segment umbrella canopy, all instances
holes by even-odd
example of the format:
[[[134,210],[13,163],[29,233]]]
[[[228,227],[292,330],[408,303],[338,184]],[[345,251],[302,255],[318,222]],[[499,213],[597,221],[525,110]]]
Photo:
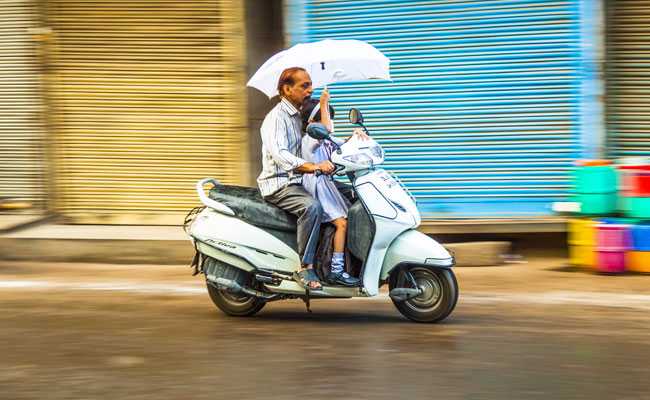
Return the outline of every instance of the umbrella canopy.
[[[263,64],[248,82],[247,86],[257,88],[270,98],[278,94],[277,85],[280,75],[285,69],[293,67],[302,67],[311,75],[312,83],[315,88],[338,82],[377,79],[390,80],[389,59],[378,50],[366,42],[355,40],[327,40],[297,45],[276,54]]]

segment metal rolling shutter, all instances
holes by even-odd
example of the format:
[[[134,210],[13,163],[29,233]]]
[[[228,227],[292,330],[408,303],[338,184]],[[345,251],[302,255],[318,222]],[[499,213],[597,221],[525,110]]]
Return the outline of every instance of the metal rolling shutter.
[[[22,0],[11,0],[0,3],[0,191],[0,198],[6,197],[18,199],[31,203],[34,211],[44,206],[43,198],[45,193],[44,164],[44,131],[41,119],[42,111],[42,101],[38,52],[35,39],[35,34],[38,24],[39,12],[36,1]]]
[[[309,0],[304,3],[305,23],[293,25],[293,39],[311,41],[326,39],[358,39],[368,41],[391,58],[392,83],[337,84],[332,86],[333,104],[339,111],[337,124],[346,131],[345,118],[349,107],[356,106],[362,110],[370,130],[387,150],[386,168],[395,172],[415,195],[424,217],[523,217],[551,214],[550,203],[565,198],[570,187],[568,170],[579,153],[579,75],[579,13],[577,0],[571,1],[381,1]]]
[[[234,0],[114,0],[109,2],[97,0],[53,0],[48,2],[48,14],[55,41],[51,92],[58,119],[56,123],[58,188],[58,209],[73,222],[180,224],[185,213],[199,202],[193,188],[198,179],[212,175],[225,183],[248,183],[248,163],[244,66],[245,51],[242,2]]]
[[[608,2],[607,45],[607,57],[606,70],[608,95],[607,101],[608,154],[613,157],[634,156],[650,156],[650,60],[648,56],[650,49],[650,2],[646,1],[617,0]]]

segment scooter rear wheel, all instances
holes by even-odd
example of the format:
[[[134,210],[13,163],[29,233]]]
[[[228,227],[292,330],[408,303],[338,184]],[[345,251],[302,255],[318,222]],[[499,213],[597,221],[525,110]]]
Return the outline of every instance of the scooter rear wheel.
[[[206,282],[209,295],[214,304],[224,313],[231,316],[252,316],[261,310],[266,303],[263,299],[239,293],[232,293],[226,289],[222,289],[217,287],[206,279]],[[218,277],[234,280],[242,286],[246,286],[253,287],[253,280],[250,274],[240,269],[214,259],[210,258],[205,263],[211,263],[215,274]]]
[[[436,269],[420,266],[411,266],[396,269],[391,276],[389,282],[390,290],[398,287],[403,288],[412,288],[413,286],[407,278],[406,273],[410,273],[416,281],[418,287],[423,290],[422,294],[414,298],[400,302],[393,300],[395,306],[401,314],[413,321],[427,323],[439,322],[447,317],[454,309],[458,300],[459,292],[457,281],[452,270],[444,269]]]

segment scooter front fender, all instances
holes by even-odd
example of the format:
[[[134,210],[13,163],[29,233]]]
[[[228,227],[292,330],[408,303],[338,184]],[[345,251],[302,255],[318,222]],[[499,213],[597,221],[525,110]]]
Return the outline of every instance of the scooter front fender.
[[[407,230],[398,236],[390,245],[385,255],[380,276],[381,281],[387,280],[392,270],[400,264],[410,263],[424,265],[439,268],[451,268],[454,264],[454,259],[446,249],[436,241],[428,236],[416,230]]]

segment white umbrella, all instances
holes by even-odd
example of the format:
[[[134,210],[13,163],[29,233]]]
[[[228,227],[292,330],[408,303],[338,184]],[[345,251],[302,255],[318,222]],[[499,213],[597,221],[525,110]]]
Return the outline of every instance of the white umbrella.
[[[373,79],[379,79],[390,80],[389,59],[378,50],[366,42],[355,40],[333,40],[327,39],[322,41],[297,45],[276,54],[263,64],[248,82],[247,86],[257,88],[270,98],[278,94],[277,85],[281,73],[286,69],[292,67],[302,67],[310,74],[313,87],[318,88],[331,83]]]

